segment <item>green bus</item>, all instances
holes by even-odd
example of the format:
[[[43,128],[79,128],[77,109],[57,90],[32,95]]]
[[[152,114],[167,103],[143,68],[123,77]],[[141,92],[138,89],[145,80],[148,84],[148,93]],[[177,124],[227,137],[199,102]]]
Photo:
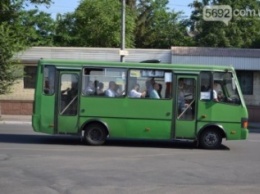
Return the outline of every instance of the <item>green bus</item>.
[[[246,139],[248,135],[248,113],[235,72],[234,67],[176,64],[131,63],[109,62],[95,62],[72,60],[51,60],[41,59],[38,63],[32,122],[34,131],[49,134],[64,134],[81,136],[90,145],[103,145],[108,138],[113,138],[149,140],[184,140],[196,142],[200,147],[208,149],[216,149],[221,145],[223,137],[227,140],[239,140]]]

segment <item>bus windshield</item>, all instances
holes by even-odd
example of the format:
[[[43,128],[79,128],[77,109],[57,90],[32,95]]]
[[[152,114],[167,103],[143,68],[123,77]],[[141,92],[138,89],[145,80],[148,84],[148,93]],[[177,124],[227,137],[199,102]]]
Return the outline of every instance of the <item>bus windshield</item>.
[[[233,73],[228,72],[228,73],[221,72],[218,72],[214,73],[214,90],[216,90],[217,95],[220,102],[232,103],[236,104],[240,104],[241,102],[237,89],[237,86],[234,78],[232,74]]]

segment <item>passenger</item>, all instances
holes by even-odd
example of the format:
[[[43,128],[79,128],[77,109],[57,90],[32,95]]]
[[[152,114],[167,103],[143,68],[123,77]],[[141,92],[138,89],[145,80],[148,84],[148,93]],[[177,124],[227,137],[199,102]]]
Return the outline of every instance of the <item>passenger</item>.
[[[218,97],[217,89],[218,87],[218,83],[214,82],[213,91],[213,99],[215,102],[219,102]]]
[[[86,95],[94,94],[95,90],[93,81],[89,81],[87,86],[84,92]]]
[[[156,99],[160,99],[160,97],[157,91],[159,90],[159,84],[158,83],[154,83],[153,86],[153,88],[149,95],[150,98]]]
[[[220,101],[224,101],[225,97],[224,99],[224,95],[222,91],[219,91],[218,94],[218,100]]]
[[[101,82],[99,82],[97,86],[97,92],[96,90],[98,96],[99,95],[104,95],[104,93],[103,88],[104,90],[104,84]]]
[[[158,84],[159,86],[158,90],[157,91],[158,94],[160,98],[162,97],[161,94],[162,88],[162,84]]]
[[[117,97],[117,92],[116,91],[117,87],[115,82],[114,81],[110,81],[109,83],[109,87],[105,92],[105,96],[110,97]]]
[[[142,92],[139,92],[140,88],[140,85],[136,83],[130,92],[130,97],[134,98],[138,98],[145,97],[146,93],[146,91]]]
[[[153,86],[155,82],[154,78],[150,78],[152,79],[146,81],[146,88],[147,94],[146,92],[146,97],[150,97],[150,94],[153,90]]]
[[[179,79],[178,84],[178,112],[179,114],[183,112],[185,108],[185,104],[184,89],[184,81],[181,77],[181,79]]]
[[[204,83],[201,87],[201,92],[206,92],[210,90],[210,88],[207,84],[207,87]]]

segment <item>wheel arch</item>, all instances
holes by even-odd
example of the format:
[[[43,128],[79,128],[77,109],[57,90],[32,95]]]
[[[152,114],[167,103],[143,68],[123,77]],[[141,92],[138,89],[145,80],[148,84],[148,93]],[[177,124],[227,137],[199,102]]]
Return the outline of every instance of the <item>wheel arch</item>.
[[[106,130],[108,136],[109,134],[109,129],[108,124],[100,119],[93,119],[95,118],[91,119],[88,120],[83,123],[80,129],[80,132],[84,132],[84,131],[89,125],[94,124],[101,124]]]
[[[198,140],[200,136],[205,130],[210,129],[214,129],[220,131],[222,138],[226,138],[227,137],[226,134],[224,127],[222,125],[214,123],[209,123],[211,124],[207,124],[202,127],[203,128],[200,128],[197,134],[197,138]]]

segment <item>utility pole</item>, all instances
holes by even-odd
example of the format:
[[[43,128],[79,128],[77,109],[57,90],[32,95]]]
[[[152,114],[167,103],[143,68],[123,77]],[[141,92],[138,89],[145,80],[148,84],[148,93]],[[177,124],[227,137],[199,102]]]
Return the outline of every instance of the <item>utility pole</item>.
[[[121,43],[120,62],[125,62],[125,52],[124,54],[125,50],[125,14],[126,0],[122,0],[121,13]]]

